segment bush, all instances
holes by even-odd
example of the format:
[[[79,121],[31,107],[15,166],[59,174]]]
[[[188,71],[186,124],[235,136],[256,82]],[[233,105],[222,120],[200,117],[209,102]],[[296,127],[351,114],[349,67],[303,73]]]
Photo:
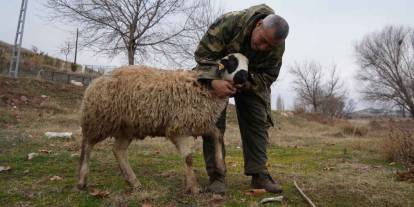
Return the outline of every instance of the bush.
[[[397,128],[398,129],[391,129],[389,136],[384,139],[383,144],[383,151],[385,158],[389,161],[394,162],[398,162],[408,166],[414,166],[414,137],[412,133],[408,130],[401,129]]]
[[[361,126],[348,124],[342,127],[342,133],[345,135],[349,135],[361,137],[366,135],[368,132],[368,128],[364,126]]]

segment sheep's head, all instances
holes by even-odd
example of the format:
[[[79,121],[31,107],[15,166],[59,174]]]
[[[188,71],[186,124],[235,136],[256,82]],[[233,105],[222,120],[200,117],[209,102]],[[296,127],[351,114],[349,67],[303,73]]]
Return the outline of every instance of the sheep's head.
[[[243,54],[239,53],[233,53],[226,56],[219,61],[219,71],[222,75],[222,79],[232,81],[236,84],[245,84],[248,79],[248,60]]]

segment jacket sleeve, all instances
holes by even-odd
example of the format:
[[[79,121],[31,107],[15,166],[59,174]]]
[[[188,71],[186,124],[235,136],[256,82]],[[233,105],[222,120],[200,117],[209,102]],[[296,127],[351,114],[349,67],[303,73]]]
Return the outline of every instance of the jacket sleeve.
[[[251,75],[254,82],[254,84],[262,84],[262,87],[266,87],[269,88],[272,84],[272,83],[276,81],[279,75],[280,69],[282,64],[281,60],[280,62],[272,67],[268,68],[263,72],[259,73],[254,73],[254,71]]]
[[[282,65],[282,57],[285,49],[285,45],[284,44],[280,46],[276,50],[272,55],[272,57],[269,57],[267,63],[258,68],[258,72],[251,72],[251,77],[253,80],[254,84],[258,85],[259,87],[263,87],[270,88],[270,87],[274,81],[275,82],[279,75],[280,70]]]
[[[233,12],[222,15],[209,28],[202,38],[195,52],[195,58],[198,65],[195,69],[199,74],[198,79],[218,79],[219,77],[217,73],[218,67],[217,61],[221,58],[225,56],[226,51],[225,46],[231,39],[234,34],[234,28],[236,24],[236,21],[238,14]]]

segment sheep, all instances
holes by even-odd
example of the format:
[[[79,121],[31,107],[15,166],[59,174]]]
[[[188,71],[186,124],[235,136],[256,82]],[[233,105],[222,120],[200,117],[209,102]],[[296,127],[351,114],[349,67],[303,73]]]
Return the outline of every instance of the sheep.
[[[223,139],[219,130],[215,125],[228,100],[228,97],[222,98],[216,96],[214,92],[198,82],[198,75],[196,71],[182,70],[162,70],[146,66],[126,66],[95,79],[85,92],[81,109],[81,119],[82,135],[81,152],[78,173],[78,188],[82,190],[86,188],[90,154],[94,145],[108,137],[115,137],[113,152],[117,160],[122,174],[126,182],[134,189],[139,189],[141,185],[127,160],[127,148],[133,139],[143,139],[148,136],[164,136],[174,144],[184,159],[185,169],[185,191],[194,194],[200,191],[192,167],[192,147],[195,137],[206,135],[213,137],[215,145],[216,162],[220,171],[224,172],[225,166],[222,154]],[[241,84],[247,81],[247,73],[248,59],[239,53],[227,55],[217,63],[220,67],[219,73],[224,80],[230,80]]]

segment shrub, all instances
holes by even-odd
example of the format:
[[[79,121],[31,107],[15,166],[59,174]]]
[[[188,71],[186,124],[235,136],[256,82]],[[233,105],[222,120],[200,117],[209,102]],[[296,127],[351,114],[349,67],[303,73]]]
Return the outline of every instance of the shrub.
[[[389,161],[394,162],[398,162],[408,166],[414,166],[414,137],[412,133],[408,130],[398,128],[394,128],[390,130],[389,135],[383,141],[382,147],[385,158]]]
[[[368,132],[368,128],[364,126],[361,126],[348,124],[342,127],[342,133],[345,135],[349,135],[361,137],[366,135]]]

